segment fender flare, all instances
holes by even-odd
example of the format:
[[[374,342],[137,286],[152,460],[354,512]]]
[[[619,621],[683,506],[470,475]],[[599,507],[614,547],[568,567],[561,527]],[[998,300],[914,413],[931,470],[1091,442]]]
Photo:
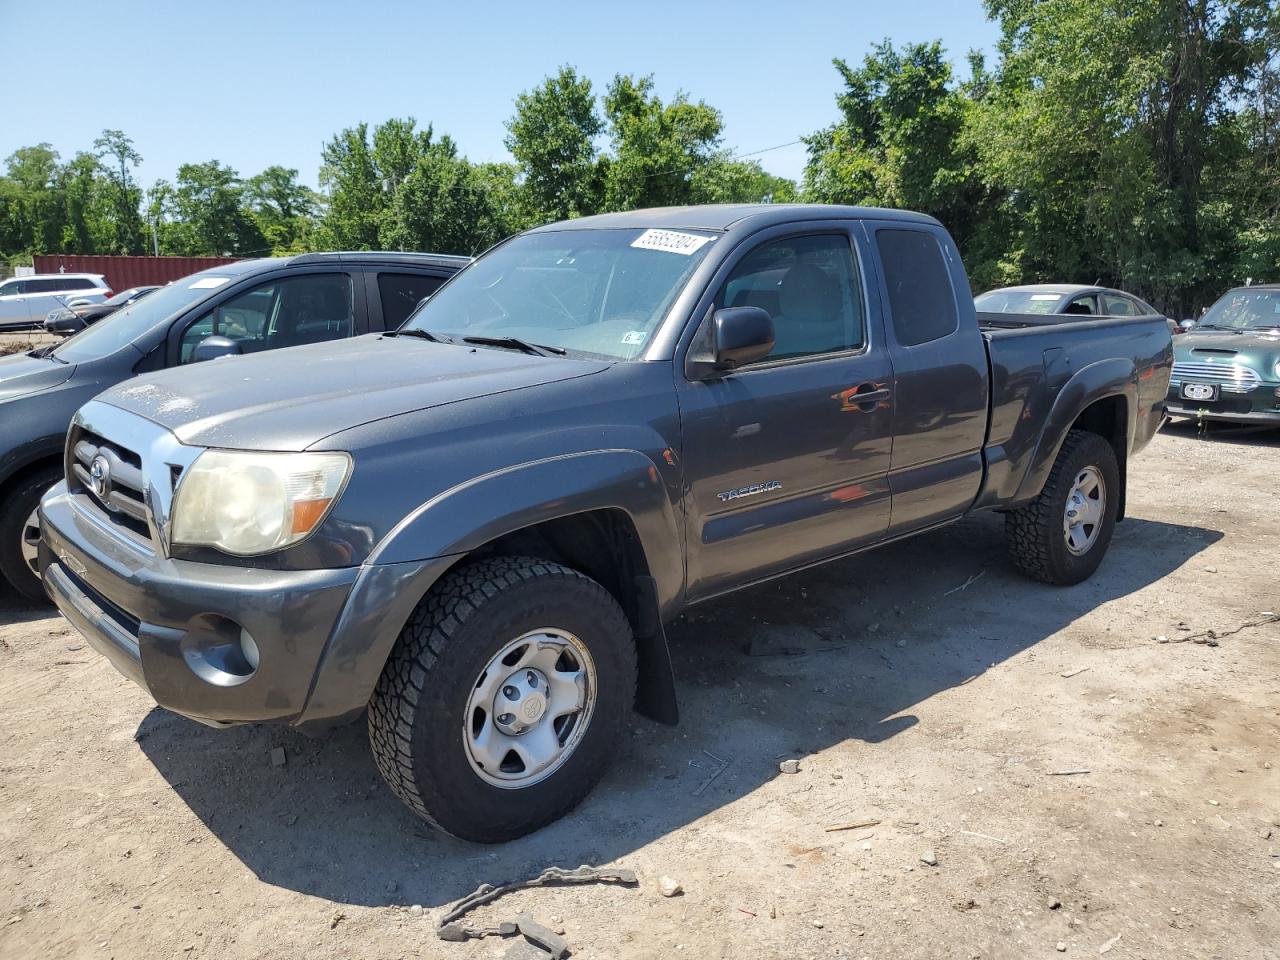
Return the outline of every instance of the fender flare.
[[[1132,359],[1112,358],[1087,365],[1072,375],[1057,395],[1041,430],[1035,451],[1013,501],[1016,505],[1026,503],[1038,496],[1043,489],[1053,465],[1070,429],[1083,412],[1097,401],[1119,396],[1125,398],[1127,410],[1123,447],[1116,451],[1121,464],[1122,488],[1124,481],[1124,456],[1132,444],[1137,396],[1137,367]],[[1120,501],[1123,505],[1123,488]]]
[[[683,563],[668,562],[683,555],[678,519],[657,466],[644,454],[630,449],[606,449],[553,457],[504,468],[465,482],[432,497],[404,518],[375,548],[367,563],[395,563],[468,553],[502,536],[546,521],[602,509],[618,509],[626,513],[634,524],[651,572],[657,582],[659,603],[664,610],[677,601],[683,588]]]
[[[657,720],[676,722],[674,681],[662,621],[682,597],[684,569],[680,526],[660,472],[650,458],[635,450],[606,449],[555,457],[512,466],[472,479],[435,495],[410,513],[379,543],[359,574],[343,613],[321,656],[307,703],[296,723],[305,730],[326,727],[358,713],[366,704],[399,635],[422,596],[464,556],[498,538],[542,522],[600,509],[624,511],[633,523],[650,570],[635,580],[643,616],[635,632],[642,675],[636,706]]]

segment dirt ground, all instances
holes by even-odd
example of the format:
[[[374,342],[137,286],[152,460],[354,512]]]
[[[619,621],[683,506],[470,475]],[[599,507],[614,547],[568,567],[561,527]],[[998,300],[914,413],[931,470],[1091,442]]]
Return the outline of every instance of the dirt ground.
[[[473,917],[491,923],[525,911],[564,931],[576,958],[1036,957],[1280,959],[1280,622],[1229,632],[1280,608],[1279,434],[1216,429],[1204,440],[1188,425],[1168,428],[1132,466],[1128,512],[1099,575],[1079,587],[1058,590],[1022,580],[1004,560],[1000,518],[985,517],[702,607],[670,629],[684,717],[678,729],[636,719],[610,776],[573,816],[521,841],[490,848],[450,840],[414,820],[378,780],[360,724],[316,742],[270,725],[217,732],[161,711],[96,655],[60,619],[0,597],[0,957],[501,958],[510,942],[439,943],[432,932],[444,905],[484,883],[532,876],[548,865],[612,864],[637,870],[640,886],[567,888],[516,893]],[[1173,642],[1210,630],[1224,634],[1213,644]],[[683,896],[660,896],[663,875],[682,883]],[[800,758],[798,774],[778,773],[783,758]],[[828,833],[829,826],[870,820],[874,825]]]

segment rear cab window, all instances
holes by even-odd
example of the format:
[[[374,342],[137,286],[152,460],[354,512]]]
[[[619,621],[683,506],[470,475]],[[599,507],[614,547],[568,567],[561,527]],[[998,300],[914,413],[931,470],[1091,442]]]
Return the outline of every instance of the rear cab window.
[[[959,329],[959,319],[950,272],[937,239],[928,231],[903,229],[879,229],[875,234],[888,294],[892,326],[900,346],[915,346],[945,337]]]

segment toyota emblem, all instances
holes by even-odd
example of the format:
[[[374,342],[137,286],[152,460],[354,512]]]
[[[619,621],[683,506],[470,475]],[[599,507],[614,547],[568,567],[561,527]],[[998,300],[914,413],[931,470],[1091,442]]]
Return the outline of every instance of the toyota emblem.
[[[105,502],[110,493],[111,485],[110,467],[108,461],[102,456],[96,456],[91,463],[89,472],[90,486],[93,492],[99,500]]]

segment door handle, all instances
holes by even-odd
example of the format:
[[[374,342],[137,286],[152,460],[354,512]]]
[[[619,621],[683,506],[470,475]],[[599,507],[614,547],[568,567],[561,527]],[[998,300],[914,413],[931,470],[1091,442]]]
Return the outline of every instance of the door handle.
[[[874,382],[865,382],[855,387],[840,392],[831,398],[841,401],[841,412],[872,412],[881,401],[888,399],[891,395],[891,390],[886,386],[879,386]]]
[[[851,402],[860,405],[867,403],[888,399],[891,395],[890,389],[886,387],[882,387],[863,392],[855,392],[850,398]]]

